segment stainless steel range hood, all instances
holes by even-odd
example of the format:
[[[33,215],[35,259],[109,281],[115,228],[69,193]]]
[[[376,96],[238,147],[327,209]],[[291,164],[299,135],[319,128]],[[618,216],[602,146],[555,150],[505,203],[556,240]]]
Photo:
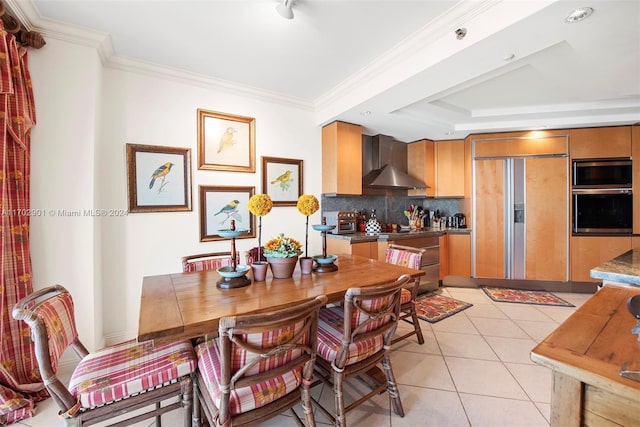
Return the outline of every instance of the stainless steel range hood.
[[[363,191],[367,188],[392,189],[404,190],[408,189],[425,188],[429,188],[425,183],[407,174],[407,144],[395,140],[391,137],[383,135],[377,135],[372,137],[363,136]]]

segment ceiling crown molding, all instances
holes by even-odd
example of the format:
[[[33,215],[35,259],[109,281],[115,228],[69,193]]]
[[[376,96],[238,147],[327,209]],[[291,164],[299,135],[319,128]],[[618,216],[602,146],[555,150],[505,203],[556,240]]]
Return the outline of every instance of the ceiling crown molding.
[[[59,40],[79,45],[95,48],[104,67],[157,77],[210,89],[219,90],[297,108],[312,111],[313,107],[310,103],[300,99],[242,85],[231,82],[173,68],[117,56],[114,52],[111,38],[109,34],[68,24],[41,16],[31,0],[4,0],[11,13],[30,31],[38,31],[46,38]]]

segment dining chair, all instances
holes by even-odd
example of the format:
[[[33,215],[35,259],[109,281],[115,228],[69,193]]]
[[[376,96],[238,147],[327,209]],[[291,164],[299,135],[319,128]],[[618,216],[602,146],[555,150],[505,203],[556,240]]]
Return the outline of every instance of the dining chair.
[[[220,268],[220,267],[232,265],[232,256],[231,252],[214,252],[212,253],[207,253],[191,255],[182,257],[182,262],[183,272],[187,272],[200,271]]]
[[[264,248],[262,245],[260,248],[260,257],[258,257],[258,248],[259,247],[254,247],[245,252],[246,264],[246,265],[250,265],[258,261],[258,258],[262,261],[266,263],[266,258],[264,254]]]
[[[417,301],[418,291],[420,283],[420,277],[416,277],[412,286],[402,289],[400,305],[400,320],[412,324],[413,330],[402,335],[394,337],[392,344],[405,339],[415,334],[420,345],[424,344],[424,340],[415,306]],[[388,244],[385,255],[385,262],[420,270],[422,259],[425,249],[394,244]]]
[[[196,367],[196,356],[192,345],[188,341],[154,346],[152,342],[129,341],[90,353],[78,338],[74,314],[74,304],[71,295],[63,286],[56,285],[36,291],[19,301],[13,308],[13,317],[18,320],[24,320],[31,329],[39,370],[44,385],[60,409],[60,416],[65,419],[67,426],[83,426],[103,422],[110,426],[113,418],[126,414],[128,418],[119,425],[129,425],[155,416],[157,426],[161,426],[161,414],[175,409],[184,408],[184,426],[190,426],[192,417],[193,388],[192,375]],[[73,372],[68,387],[63,384],[56,375],[60,357],[69,346],[81,359]],[[174,401],[161,407],[161,402],[169,399]],[[144,408],[143,412],[131,412]]]
[[[321,309],[319,314],[316,373],[320,380],[333,387],[335,408],[334,415],[320,405],[317,407],[338,426],[346,426],[346,413],[382,391],[388,391],[395,414],[405,416],[389,357],[391,341],[396,329],[399,316],[401,288],[410,280],[410,276],[405,274],[392,282],[377,286],[348,289],[345,295],[343,306],[328,306]],[[345,407],[344,380],[355,377],[360,378],[371,387],[369,391]],[[378,364],[382,366],[381,374]]]
[[[302,421],[292,408],[300,402],[307,426],[316,426],[310,395],[310,391],[316,359],[316,349],[318,314],[320,307],[326,303],[327,297],[323,295],[300,304],[254,314],[223,317],[219,323],[218,338],[204,342],[196,347],[198,358],[198,369],[195,382],[194,425],[199,426],[203,415],[211,426],[228,426],[251,425],[289,410],[298,424],[302,425]]]

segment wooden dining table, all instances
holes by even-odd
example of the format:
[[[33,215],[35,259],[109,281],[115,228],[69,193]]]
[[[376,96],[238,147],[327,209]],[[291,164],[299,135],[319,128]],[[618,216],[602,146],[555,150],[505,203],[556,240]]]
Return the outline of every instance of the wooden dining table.
[[[335,263],[338,267],[337,271],[304,275],[296,268],[292,278],[274,279],[269,272],[265,281],[253,282],[248,286],[230,289],[220,289],[215,284],[221,277],[215,270],[147,276],[143,278],[137,339],[141,342],[151,340],[158,344],[183,339],[190,339],[218,332],[218,322],[222,317],[262,312],[295,304],[320,295],[326,295],[329,303],[342,301],[347,290],[352,287],[363,287],[381,285],[394,280],[405,273],[415,278],[425,275],[423,271],[349,254],[339,254]]]

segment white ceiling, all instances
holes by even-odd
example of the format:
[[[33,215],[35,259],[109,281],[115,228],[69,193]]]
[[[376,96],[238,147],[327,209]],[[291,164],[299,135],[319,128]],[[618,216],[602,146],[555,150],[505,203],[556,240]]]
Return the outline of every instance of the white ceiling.
[[[461,138],[476,132],[631,124],[640,122],[640,1],[636,0],[559,0],[502,0],[470,1],[434,0],[392,1],[342,0],[294,0],[294,20],[286,20],[275,12],[276,0],[108,0],[4,0],[28,28],[42,32],[45,38],[58,38],[92,44],[99,48],[106,65],[153,70],[285,103],[291,103],[314,112],[318,126],[337,119],[363,125],[366,134],[385,134],[406,142],[427,138],[436,140]],[[591,5],[595,12],[581,23],[567,24],[563,20],[574,8]],[[467,37],[457,40],[455,29],[466,28]]]

